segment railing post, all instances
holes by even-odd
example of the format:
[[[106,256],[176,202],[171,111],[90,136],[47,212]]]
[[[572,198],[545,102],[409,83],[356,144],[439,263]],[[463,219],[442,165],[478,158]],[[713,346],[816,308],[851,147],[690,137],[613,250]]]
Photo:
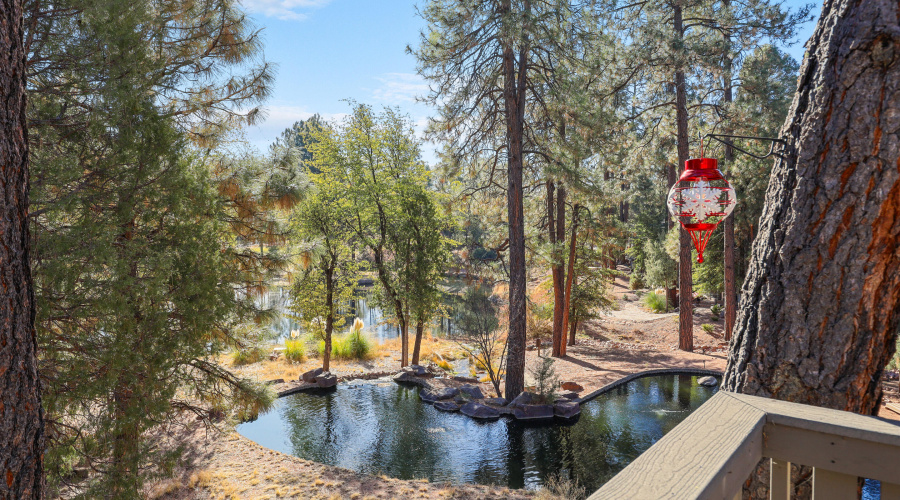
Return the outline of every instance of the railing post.
[[[813,475],[813,500],[843,500],[857,498],[858,481],[857,477],[837,472],[819,468],[814,468]]]
[[[790,476],[790,462],[774,459],[770,459],[770,500],[790,500],[791,485]]]

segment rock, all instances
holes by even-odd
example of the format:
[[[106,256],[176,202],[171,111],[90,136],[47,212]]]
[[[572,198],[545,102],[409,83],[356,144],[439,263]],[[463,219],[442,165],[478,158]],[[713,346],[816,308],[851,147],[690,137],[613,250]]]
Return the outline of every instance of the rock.
[[[329,388],[337,386],[337,377],[329,372],[324,372],[315,378],[316,385],[320,388]]]
[[[473,402],[468,402],[460,408],[461,413],[476,419],[489,419],[491,420],[499,418],[500,413],[495,409],[485,405]]]
[[[301,375],[301,381],[308,383],[312,383],[317,377],[323,373],[323,368],[317,368],[307,372]]]
[[[452,387],[445,387],[443,388],[432,388],[420,391],[419,395],[422,400],[431,403],[443,400],[451,399],[459,393],[459,389]]]
[[[266,384],[269,385],[280,384],[285,382],[285,380],[280,378],[279,379],[275,379],[267,381]]]
[[[423,387],[427,386],[426,385],[425,379],[416,376],[410,372],[402,371],[392,378],[396,383],[404,383],[416,385]]]
[[[472,385],[464,385],[459,388],[460,394],[467,399],[483,399],[484,396],[479,387]]]
[[[453,402],[449,401],[438,401],[434,403],[434,407],[439,410],[443,411],[452,412],[459,411],[460,407],[459,405]]]
[[[411,373],[417,376],[422,377],[429,375],[429,373],[425,366],[418,365],[410,365],[403,368],[403,372]]]
[[[473,377],[468,377],[456,375],[456,376],[451,377],[452,380],[465,383],[477,383],[478,381],[479,380]]]
[[[506,406],[506,399],[501,397],[494,397],[492,398],[487,398],[483,400],[483,403],[486,404],[494,406]]]
[[[569,391],[580,392],[584,390],[584,388],[580,385],[574,382],[565,382],[561,384],[561,388],[564,390]]]
[[[580,414],[580,404],[573,402],[557,402],[553,407],[555,416],[563,418],[571,418],[576,416]]]
[[[579,397],[578,393],[572,392],[568,392],[560,394],[560,397],[570,400],[578,399]]]
[[[519,420],[539,420],[552,418],[555,414],[553,405],[536,405],[528,404],[514,407],[512,415]]]
[[[532,404],[536,399],[536,395],[532,393],[526,391],[521,393],[509,403],[509,406],[515,407]]]
[[[697,382],[701,385],[711,387],[718,385],[718,382],[716,378],[712,376],[707,376],[700,378]]]
[[[537,349],[537,347],[533,345],[529,345],[526,347],[526,351],[533,351]]]

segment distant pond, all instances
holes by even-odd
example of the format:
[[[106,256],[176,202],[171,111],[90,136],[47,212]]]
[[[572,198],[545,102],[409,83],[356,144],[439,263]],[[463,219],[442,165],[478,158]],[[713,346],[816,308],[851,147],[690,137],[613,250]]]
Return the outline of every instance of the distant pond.
[[[553,475],[570,475],[591,492],[598,488],[679,423],[716,392],[717,388],[700,386],[694,375],[664,375],[639,378],[583,404],[580,418],[573,424],[530,425],[503,418],[493,422],[478,422],[457,413],[441,412],[419,400],[417,388],[408,388],[389,382],[375,382],[341,385],[334,392],[323,395],[300,393],[280,399],[273,410],[254,421],[238,425],[238,432],[263,446],[309,460],[376,475],[384,474],[401,479],[427,478],[430,482],[475,483],[535,489]]]
[[[399,337],[399,326],[385,321],[385,314],[372,300],[372,287],[360,287],[356,291],[350,304],[342,313],[347,322],[343,329],[347,329],[355,317],[362,319],[365,325],[364,331],[379,343]],[[455,308],[466,288],[470,286],[478,286],[461,279],[448,279],[442,281],[443,298],[442,303],[447,312],[447,317],[438,318],[429,325],[428,329],[433,336],[445,337],[454,333]],[[264,307],[272,307],[278,312],[277,317],[269,326],[279,338],[287,338],[292,330],[304,330],[298,322],[289,317],[290,292],[289,288],[279,287],[270,291],[260,305]],[[414,328],[410,328],[410,333],[414,333]]]

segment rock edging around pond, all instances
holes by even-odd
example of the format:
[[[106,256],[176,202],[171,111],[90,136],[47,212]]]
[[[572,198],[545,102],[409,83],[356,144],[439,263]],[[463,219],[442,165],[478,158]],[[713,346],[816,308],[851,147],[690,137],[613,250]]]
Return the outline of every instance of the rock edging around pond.
[[[495,420],[504,415],[523,421],[545,421],[557,418],[568,420],[576,418],[580,413],[580,405],[574,402],[570,393],[551,402],[542,402],[536,394],[524,392],[508,404],[504,398],[486,398],[479,387],[462,378],[440,378],[423,366],[412,365],[404,368],[392,378],[396,383],[420,386],[419,396],[421,400],[434,406],[438,410],[450,412],[459,412],[477,420]]]
[[[580,415],[581,404],[641,377],[659,375],[705,375],[702,385],[716,385],[724,373],[715,370],[678,368],[648,370],[626,376],[582,397],[574,393],[564,393],[552,403],[541,401],[538,395],[525,391],[508,404],[504,398],[486,397],[472,379],[461,377],[440,377],[428,368],[417,365],[409,365],[390,378],[398,384],[414,385],[420,387],[419,395],[421,400],[441,411],[458,412],[477,420],[495,420],[504,415],[520,421],[550,421],[556,419],[572,421]],[[304,373],[299,379],[300,384],[278,393],[278,398],[303,391],[333,391],[339,379],[332,374],[318,369]],[[385,377],[390,374],[368,374],[368,377],[341,377],[340,381],[355,379],[368,379]]]

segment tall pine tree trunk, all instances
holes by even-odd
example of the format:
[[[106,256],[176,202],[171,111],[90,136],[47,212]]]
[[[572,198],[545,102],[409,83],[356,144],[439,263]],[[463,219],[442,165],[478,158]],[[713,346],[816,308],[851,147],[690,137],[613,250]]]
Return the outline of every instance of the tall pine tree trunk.
[[[44,451],[43,415],[37,366],[37,345],[34,326],[35,309],[29,257],[28,202],[28,154],[26,116],[25,52],[23,46],[22,2],[16,0],[0,0],[0,198],[0,303],[0,418],[0,498],[28,499],[42,497],[44,488],[42,455]]]
[[[567,329],[569,321],[569,317],[571,309],[571,302],[572,290],[576,276],[575,275],[576,247],[576,238],[578,226],[578,212],[580,205],[576,204],[573,208],[573,215],[568,263],[568,271],[566,283],[565,298],[565,307],[563,319],[563,332]],[[572,346],[575,345],[575,330],[573,326],[569,336],[568,345]],[[562,357],[566,354],[565,343],[562,349]]]
[[[723,223],[724,245],[724,264],[725,328],[724,337],[727,342],[731,338],[736,317],[736,304],[734,248],[734,221],[735,215],[732,211]],[[724,48],[723,67],[724,101],[728,107],[733,101],[733,94],[732,71],[733,62],[731,56],[731,40],[727,32],[724,36]],[[733,162],[734,153],[730,143],[725,143],[724,158],[726,167],[731,171]],[[726,9],[730,4],[730,0],[722,2]],[[733,130],[729,127],[725,129],[726,134],[731,134]]]
[[[327,372],[330,371],[330,360],[332,349],[332,336],[334,320],[334,312],[333,295],[334,285],[333,281],[334,269],[330,268],[325,271],[326,283],[326,306],[328,309],[328,314],[326,318],[324,346],[323,353],[323,371]]]
[[[826,2],[803,64],[796,94],[781,134],[788,143],[788,159],[776,161],[771,175],[758,234],[754,244],[723,385],[729,390],[866,414],[875,412],[880,397],[879,378],[893,352],[900,319],[900,123],[897,97],[900,93],[900,27],[896,2],[884,0],[838,0]]]
[[[693,351],[692,276],[692,245],[690,237],[682,227],[679,232],[679,349],[687,351]],[[680,66],[675,73],[676,111],[677,144],[678,164],[679,171],[683,172],[689,153],[688,122],[685,72]],[[679,0],[674,2],[674,29],[676,38],[680,40],[684,33],[682,14],[682,8]]]
[[[553,259],[552,270],[554,293],[553,336],[552,351],[552,356],[557,357],[564,355],[565,329],[563,318],[566,299],[564,287],[565,277],[564,262],[562,258],[560,247],[565,244],[565,212],[566,190],[561,185],[558,189],[555,205],[551,210],[555,209],[556,213],[554,218],[555,226],[550,229],[554,233],[551,239],[553,246]]]
[[[421,342],[423,337],[424,329],[424,322],[421,318],[417,320],[416,327],[416,332],[413,351],[412,354],[412,359],[411,363],[418,366],[419,362]]]
[[[523,193],[523,150],[527,47],[518,47],[518,55],[511,42],[507,41],[502,56],[504,87],[505,115],[507,131],[508,159],[508,185],[507,189],[509,246],[509,313],[507,367],[505,386],[505,398],[512,401],[524,388],[526,329],[526,280]],[[503,2],[503,9],[509,13],[510,1]],[[526,9],[530,5],[526,1]]]
[[[878,384],[884,367],[893,354],[900,317],[900,150],[897,96],[900,92],[900,25],[896,3],[885,0],[827,0],[806,53],[793,103],[781,132],[788,154],[774,164],[744,286],[723,385],[728,390],[865,414],[874,414],[882,395]],[[766,464],[761,465],[744,490],[752,498],[767,498]],[[810,472],[808,466],[795,471],[802,477]],[[802,492],[803,484],[795,483],[795,494]]]

